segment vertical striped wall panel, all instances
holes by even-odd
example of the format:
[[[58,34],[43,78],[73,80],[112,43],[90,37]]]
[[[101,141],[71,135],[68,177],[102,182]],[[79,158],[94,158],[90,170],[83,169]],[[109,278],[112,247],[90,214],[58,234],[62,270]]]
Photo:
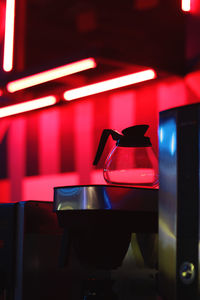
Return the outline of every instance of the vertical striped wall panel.
[[[88,97],[80,101],[75,101],[65,105],[51,108],[1,120],[0,135],[0,176],[1,202],[25,200],[53,200],[53,187],[64,185],[91,184],[104,183],[102,172],[103,163],[113,143],[112,139],[109,140],[99,164],[96,168],[92,164],[102,131],[106,128],[111,128],[120,131],[126,127],[145,123],[150,125],[148,133],[157,152],[157,136],[159,111],[176,106],[200,101],[199,94],[194,91],[200,81],[199,73],[193,83],[190,75],[186,80],[174,77],[138,86],[134,89],[129,88]]]

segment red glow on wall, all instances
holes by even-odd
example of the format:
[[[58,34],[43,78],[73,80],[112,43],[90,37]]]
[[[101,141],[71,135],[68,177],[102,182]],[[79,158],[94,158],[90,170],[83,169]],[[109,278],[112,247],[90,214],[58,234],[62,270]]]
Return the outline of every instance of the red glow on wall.
[[[72,172],[74,173],[69,173],[55,174],[39,176],[32,176],[24,177],[23,184],[22,182],[23,196],[23,200],[32,199],[34,199],[34,201],[46,201],[53,201],[53,188],[57,186],[75,185],[77,185],[80,183],[79,178],[79,173],[77,172]],[[1,181],[0,183],[0,188],[1,186]]]
[[[181,7],[182,11],[186,12],[190,12],[191,8],[191,0],[182,0],[181,5]]]
[[[6,3],[6,8],[5,25],[5,29],[4,46],[3,65],[3,67],[4,71],[8,72],[12,70],[13,68],[13,60],[14,40],[14,32],[15,12],[15,0],[7,0]]]
[[[63,96],[66,101],[69,101],[88,96],[100,93],[107,91],[113,90],[118,88],[127,86],[142,82],[156,78],[156,74],[154,70],[152,69],[147,69],[147,70],[122,76],[93,84],[88,85],[78,88],[66,91]]]
[[[39,130],[38,135],[38,140],[39,162],[39,173],[42,175],[51,174],[55,174],[59,173],[60,167],[60,159],[59,155],[60,151],[60,143],[59,145],[61,128],[59,116],[60,116],[59,112],[57,108],[46,111],[43,111],[39,116],[38,121],[38,125]],[[52,143],[48,142],[52,139]]]
[[[7,203],[11,202],[10,195],[11,186],[10,185],[10,180],[6,179],[5,180],[1,180],[0,183],[1,194],[1,198],[0,203]]]
[[[7,90],[11,93],[30,87],[46,82],[60,78],[66,76],[73,74],[96,67],[96,63],[94,59],[92,58],[88,58],[62,66],[49,70],[39,73],[23,78],[13,81],[7,84]]]
[[[34,199],[40,201],[53,201],[53,187],[86,184],[105,184],[102,171],[104,159],[108,154],[113,143],[108,144],[100,168],[96,169],[91,165],[93,160],[102,130],[106,128],[113,128],[120,131],[126,127],[138,124],[149,124],[148,132],[154,149],[157,151],[157,135],[159,111],[200,101],[200,71],[195,71],[183,77],[171,76],[145,84],[134,88],[116,90],[112,92],[89,97],[83,101],[78,101],[72,105],[55,106],[50,109],[44,110],[37,114],[29,114],[14,118],[7,118],[1,119],[0,136],[3,152],[7,155],[1,155],[1,163],[7,157],[8,165],[1,164],[1,174],[0,187],[2,196],[0,202],[8,202]],[[30,171],[32,165],[36,165],[35,169]]]
[[[186,85],[192,92],[193,93],[197,96],[195,101],[193,102],[199,102],[200,94],[200,71],[198,70],[193,72],[192,72],[186,75],[184,79]],[[194,96],[193,99],[194,101]]]
[[[53,105],[57,102],[56,97],[51,95],[51,96],[44,97],[36,99],[31,100],[23,103],[20,103],[4,107],[0,108],[0,118],[1,118],[17,114],[24,112],[30,111],[45,107]]]

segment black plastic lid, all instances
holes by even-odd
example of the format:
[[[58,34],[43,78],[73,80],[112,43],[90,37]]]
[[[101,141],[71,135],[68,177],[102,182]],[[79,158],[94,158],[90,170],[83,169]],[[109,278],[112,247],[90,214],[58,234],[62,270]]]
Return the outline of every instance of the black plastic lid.
[[[151,141],[150,143],[150,138],[145,136],[144,135],[149,127],[148,125],[135,125],[137,126],[132,126],[124,129],[121,134],[115,130],[109,129],[104,129],[102,133],[97,151],[93,164],[93,166],[97,164],[103,152],[106,143],[109,136],[111,135],[114,141],[115,139],[116,141],[116,145],[122,147],[147,147],[152,146]]]

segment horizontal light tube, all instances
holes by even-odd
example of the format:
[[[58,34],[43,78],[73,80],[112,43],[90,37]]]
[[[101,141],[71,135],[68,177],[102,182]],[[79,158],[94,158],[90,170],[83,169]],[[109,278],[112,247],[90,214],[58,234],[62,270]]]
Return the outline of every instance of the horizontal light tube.
[[[14,33],[15,5],[15,0],[7,0],[6,3],[5,25],[4,47],[3,62],[3,70],[7,72],[11,71],[13,67],[13,58],[14,38]]]
[[[43,83],[63,77],[96,67],[96,63],[94,59],[92,58],[89,58],[75,62],[62,66],[49,70],[39,73],[23,78],[13,81],[7,84],[7,90],[11,93],[30,87]]]
[[[154,70],[152,69],[149,69],[142,71],[123,76],[108,80],[89,85],[74,89],[70,90],[64,92],[63,96],[66,101],[69,101],[83,97],[111,90],[118,88],[123,87],[141,82],[156,78],[156,74]]]
[[[182,0],[181,7],[182,11],[187,12],[189,12],[191,9],[191,0]]]
[[[13,115],[20,113],[34,110],[45,107],[49,106],[54,105],[57,101],[55,96],[51,95],[52,96],[48,96],[36,99],[30,100],[26,102],[16,104],[0,108],[0,118],[1,118]]]

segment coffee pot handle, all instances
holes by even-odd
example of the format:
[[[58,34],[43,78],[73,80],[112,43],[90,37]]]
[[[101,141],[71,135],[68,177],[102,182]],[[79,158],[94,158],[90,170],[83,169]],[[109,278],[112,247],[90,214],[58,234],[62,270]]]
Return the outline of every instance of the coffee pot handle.
[[[93,162],[93,165],[97,165],[97,164],[99,161],[102,154],[108,138],[111,135],[113,139],[113,140],[118,141],[120,139],[121,135],[120,133],[115,130],[109,129],[104,129],[102,133],[98,147],[95,158]]]

